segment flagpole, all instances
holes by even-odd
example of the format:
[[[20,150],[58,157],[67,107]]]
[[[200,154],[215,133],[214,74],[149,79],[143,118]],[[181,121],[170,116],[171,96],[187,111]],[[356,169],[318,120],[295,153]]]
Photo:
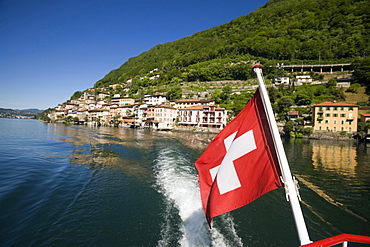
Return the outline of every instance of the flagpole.
[[[253,68],[257,76],[258,81],[261,95],[268,118],[276,150],[277,150],[278,157],[283,180],[285,187],[287,199],[289,195],[289,199],[293,213],[298,234],[302,246],[303,245],[308,244],[312,242],[309,237],[307,229],[301,208],[299,200],[298,190],[291,173],[287,159],[281,139],[279,133],[274,115],[271,105],[264,82],[262,76],[262,65],[255,65]]]

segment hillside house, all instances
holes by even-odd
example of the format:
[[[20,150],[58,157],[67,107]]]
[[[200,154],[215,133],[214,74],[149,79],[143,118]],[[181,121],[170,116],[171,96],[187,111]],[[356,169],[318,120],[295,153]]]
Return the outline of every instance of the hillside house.
[[[144,98],[144,103],[148,105],[159,105],[166,104],[164,103],[168,100],[167,99],[165,96],[161,95],[145,95]]]
[[[136,104],[135,103],[135,99],[130,97],[120,97],[118,94],[118,97],[113,97],[111,101],[112,104],[115,104],[119,106],[132,105]]]
[[[312,82],[312,77],[311,79],[310,75],[298,75],[300,76],[296,76],[296,81],[295,85],[311,84]]]
[[[287,115],[287,118],[292,121],[296,121],[299,117],[299,112],[297,111],[289,111]]]
[[[361,113],[360,116],[360,121],[362,122],[366,122],[370,121],[370,113]]]
[[[289,85],[290,83],[290,79],[289,77],[285,77],[281,76],[282,77],[274,77],[272,81],[273,84],[277,85],[281,85],[281,84],[285,85]]]
[[[99,92],[97,97],[99,101],[100,100],[103,100],[110,96],[110,94],[108,93],[103,92]]]

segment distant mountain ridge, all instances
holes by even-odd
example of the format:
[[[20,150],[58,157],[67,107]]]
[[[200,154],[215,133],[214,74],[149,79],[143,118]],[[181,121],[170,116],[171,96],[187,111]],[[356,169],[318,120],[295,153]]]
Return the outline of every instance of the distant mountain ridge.
[[[250,63],[256,60],[266,62],[284,61],[286,63],[301,63],[309,60],[337,62],[350,62],[359,57],[370,56],[370,0],[271,0],[262,7],[248,15],[237,18],[228,23],[208,29],[169,43],[158,45],[136,57],[131,58],[117,69],[111,71],[103,78],[94,84],[96,88],[116,83],[126,82],[130,79],[139,86],[143,86],[141,81],[145,78],[158,77],[145,84],[152,85],[183,81],[232,80],[246,80],[250,75],[245,70],[250,67]],[[157,70],[153,74],[153,68]]]
[[[27,109],[14,109],[14,111],[25,112],[29,112],[40,113],[44,111],[45,110],[42,110],[34,108],[31,108]]]
[[[39,114],[43,112],[43,110],[35,109],[34,108],[19,110],[20,109],[16,109],[0,108],[0,117],[6,118],[23,117],[34,117]]]

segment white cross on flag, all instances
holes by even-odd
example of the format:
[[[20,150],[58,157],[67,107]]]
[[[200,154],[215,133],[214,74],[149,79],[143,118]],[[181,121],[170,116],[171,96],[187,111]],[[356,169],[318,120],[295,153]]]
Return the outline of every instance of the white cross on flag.
[[[268,120],[263,104],[260,93],[258,89],[253,97],[242,111],[238,115],[235,119],[228,124],[214,139],[202,155],[195,163],[199,176],[201,198],[203,206],[208,222],[214,217],[241,207],[249,203],[264,194],[272,190],[282,186],[280,178],[281,174]]]

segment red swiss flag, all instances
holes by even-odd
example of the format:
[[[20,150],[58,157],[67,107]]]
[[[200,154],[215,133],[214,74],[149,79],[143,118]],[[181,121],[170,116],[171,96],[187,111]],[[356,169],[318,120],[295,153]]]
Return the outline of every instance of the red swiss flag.
[[[282,187],[282,183],[280,179],[281,174],[270,128],[268,122],[268,118],[258,89],[253,97],[246,106],[214,139],[205,151],[195,163],[199,176],[201,198],[203,206],[209,224],[212,218],[243,206],[251,202],[269,191]]]

